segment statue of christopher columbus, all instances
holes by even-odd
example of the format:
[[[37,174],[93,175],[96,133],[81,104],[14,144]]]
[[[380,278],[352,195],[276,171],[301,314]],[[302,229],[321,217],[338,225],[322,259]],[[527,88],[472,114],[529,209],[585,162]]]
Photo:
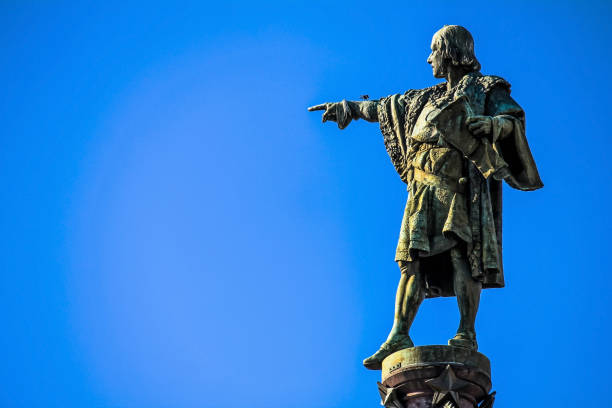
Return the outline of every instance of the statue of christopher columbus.
[[[448,342],[451,346],[477,351],[475,323],[482,288],[504,287],[501,247],[502,205],[501,181],[505,180],[513,188],[526,191],[538,189],[543,186],[525,136],[524,111],[510,95],[510,84],[500,77],[481,74],[471,34],[462,26],[448,25],[436,32],[431,43],[431,53],[427,59],[432,68],[434,77],[447,79],[443,83],[424,89],[418,89],[373,100],[326,103],[310,107],[310,111],[324,110],[322,121],[335,121],[343,130],[353,120],[363,119],[379,123],[387,151],[398,174],[407,185],[408,197],[401,226],[395,258],[401,272],[396,297],[394,323],[386,340],[375,353],[362,362],[368,369],[380,369],[384,358],[398,350],[415,347],[408,332],[421,303],[425,298],[456,295],[460,316],[458,331]]]

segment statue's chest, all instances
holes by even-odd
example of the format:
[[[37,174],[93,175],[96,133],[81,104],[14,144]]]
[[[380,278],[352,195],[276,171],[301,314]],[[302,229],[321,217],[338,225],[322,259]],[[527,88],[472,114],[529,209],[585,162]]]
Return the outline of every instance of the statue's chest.
[[[485,103],[486,95],[482,86],[476,81],[471,79],[459,84],[453,91],[448,92],[442,87],[427,90],[415,98],[406,108],[406,134],[418,141],[431,143],[438,140],[439,136],[434,126],[426,119],[431,116],[434,111],[442,109],[448,104],[462,96],[467,96],[473,115],[483,115],[485,110]]]
[[[417,142],[433,144],[437,144],[442,146],[446,146],[436,125],[430,122],[429,118],[433,117],[454,99],[454,94],[438,90],[438,92],[432,92],[420,107],[420,111],[416,112],[416,118],[411,127],[411,131],[408,136]]]
[[[436,105],[428,102],[423,108],[417,118],[411,133],[410,138],[419,142],[432,143],[436,143],[440,136],[438,131],[432,123],[428,121],[428,118],[431,113],[437,111]]]

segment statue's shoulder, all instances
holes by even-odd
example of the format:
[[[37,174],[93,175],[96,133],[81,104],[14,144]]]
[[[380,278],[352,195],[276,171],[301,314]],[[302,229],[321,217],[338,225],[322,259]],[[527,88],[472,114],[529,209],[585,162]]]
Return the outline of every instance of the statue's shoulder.
[[[402,96],[405,100],[412,100],[420,97],[427,96],[433,93],[445,92],[446,88],[446,83],[441,83],[432,86],[420,89],[411,89],[406,91]]]
[[[398,103],[403,106],[410,106],[414,102],[423,98],[424,96],[429,95],[430,91],[433,87],[421,89],[409,89],[403,93],[393,94],[383,97],[378,100],[379,105],[394,104]]]
[[[410,89],[405,92],[404,91],[403,97],[408,100],[413,98],[420,94],[423,90],[417,89]]]
[[[424,94],[435,92],[444,91],[448,88],[446,82],[442,82],[435,85],[421,89],[407,91],[410,92],[412,91],[419,95]]]
[[[474,77],[477,82],[484,90],[487,93],[498,87],[504,88],[509,94],[511,85],[508,81],[503,78],[499,76],[491,75],[482,75]]]

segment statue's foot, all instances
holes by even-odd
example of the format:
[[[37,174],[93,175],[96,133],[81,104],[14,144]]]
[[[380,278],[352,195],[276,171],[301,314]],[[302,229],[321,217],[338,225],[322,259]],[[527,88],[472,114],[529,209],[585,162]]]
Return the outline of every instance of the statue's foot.
[[[382,370],[382,362],[386,357],[395,352],[406,348],[410,348],[414,347],[414,344],[408,335],[399,335],[393,337],[393,338],[384,342],[376,353],[369,357],[363,360],[363,364],[367,369],[374,370]]]
[[[474,351],[478,351],[478,346],[475,333],[472,331],[467,331],[463,332],[458,332],[453,338],[448,341],[448,344],[451,346],[469,349]]]

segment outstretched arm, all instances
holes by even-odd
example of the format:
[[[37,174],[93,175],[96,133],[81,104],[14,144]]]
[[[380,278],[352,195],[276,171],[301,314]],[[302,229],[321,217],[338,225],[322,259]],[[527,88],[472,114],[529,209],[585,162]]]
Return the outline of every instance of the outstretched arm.
[[[309,111],[315,111],[324,110],[322,121],[325,122],[329,120],[332,121],[337,122],[340,129],[344,129],[350,122],[352,120],[364,119],[370,122],[378,122],[377,105],[377,101],[348,101],[344,100],[340,102],[319,104],[308,108]]]
[[[353,119],[363,119],[369,122],[378,122],[378,115],[377,111],[378,101],[376,100],[370,100],[366,101],[349,101],[348,103],[351,108]]]

